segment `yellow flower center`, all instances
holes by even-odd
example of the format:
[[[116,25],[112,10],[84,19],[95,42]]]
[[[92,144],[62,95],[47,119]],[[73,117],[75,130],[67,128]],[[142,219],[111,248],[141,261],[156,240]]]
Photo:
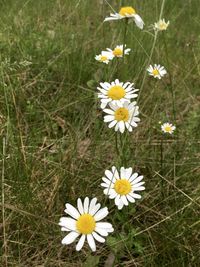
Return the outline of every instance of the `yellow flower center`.
[[[136,14],[136,13],[135,9],[130,6],[126,6],[128,7],[122,7],[119,12],[119,13],[121,16],[132,15]]]
[[[113,54],[116,56],[122,56],[123,54],[123,50],[119,48],[116,48],[113,50]]]
[[[103,62],[107,60],[109,58],[106,56],[101,56],[100,61]]]
[[[124,121],[124,122],[128,121],[129,117],[129,113],[128,109],[124,108],[120,108],[116,110],[115,113],[115,119],[118,121]]]
[[[166,132],[171,132],[172,130],[171,126],[166,126],[165,129]]]
[[[94,231],[96,224],[95,219],[89,214],[84,214],[82,215],[78,218],[78,219],[76,223],[76,227],[79,232],[79,233],[84,234],[90,234]]]
[[[159,71],[156,69],[155,68],[152,72],[152,73],[154,76],[159,75]]]
[[[114,185],[114,188],[117,193],[121,195],[126,195],[130,193],[131,189],[131,184],[128,180],[124,179],[120,179],[116,181]]]
[[[126,93],[123,87],[118,85],[114,85],[116,86],[113,86],[108,90],[107,95],[113,100],[119,100],[124,97]]]
[[[159,25],[159,29],[162,30],[166,30],[167,26],[166,23],[161,22]]]

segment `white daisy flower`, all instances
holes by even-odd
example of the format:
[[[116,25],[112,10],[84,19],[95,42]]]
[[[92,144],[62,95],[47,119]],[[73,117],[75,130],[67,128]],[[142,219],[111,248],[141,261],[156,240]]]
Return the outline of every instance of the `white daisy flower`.
[[[100,55],[96,55],[95,58],[96,60],[103,63],[108,64],[110,60],[112,60],[114,56],[113,54],[107,51],[102,51]]]
[[[140,90],[134,88],[134,83],[126,82],[127,83],[120,82],[117,78],[116,80],[110,83],[106,82],[102,83],[100,83],[101,87],[97,87],[97,88],[100,92],[97,97],[101,99],[101,108],[104,109],[108,103],[112,102],[114,104],[121,105],[126,101],[130,102],[130,99],[135,98],[139,95],[134,92],[136,92]]]
[[[154,23],[154,30],[163,31],[167,29],[169,25],[170,22],[168,21],[169,22],[165,22],[165,19],[160,19],[158,22]]]
[[[115,50],[113,50],[109,48],[107,48],[108,51],[113,54],[114,57],[123,57],[123,45],[118,45],[113,49]],[[132,50],[129,48],[125,49],[124,50],[124,55],[129,55],[129,52]],[[125,46],[126,48],[126,45]]]
[[[105,21],[118,20],[126,18],[129,19],[133,18],[138,28],[143,29],[144,23],[141,17],[137,14],[135,9],[134,8],[130,6],[125,6],[127,7],[121,7],[120,11],[119,12],[119,13],[112,14],[111,12],[110,17],[105,18],[104,22]]]
[[[136,104],[138,103],[134,102],[130,103],[127,101],[125,101],[122,106],[117,105],[112,103],[113,102],[109,103],[110,109],[103,109],[103,111],[109,115],[104,115],[104,122],[108,122],[109,123],[108,127],[110,128],[115,127],[115,131],[119,131],[123,134],[126,128],[130,133],[134,129],[132,128],[137,127],[137,123],[141,120],[137,117],[139,114],[139,108]]]
[[[113,165],[112,170],[106,170],[105,173],[105,177],[102,178],[103,182],[100,186],[105,187],[104,192],[104,194],[109,196],[110,199],[115,199],[115,203],[118,208],[118,209],[122,209],[124,205],[128,206],[129,202],[134,203],[136,198],[137,199],[141,199],[141,196],[135,192],[145,190],[145,187],[142,185],[145,183],[140,181],[143,179],[143,176],[139,176],[138,173],[133,173],[133,172],[132,168],[127,168],[121,167],[119,173],[116,168]]]
[[[174,130],[175,132],[176,126],[174,126],[170,123],[165,123],[161,125],[161,130],[165,133],[173,134]]]
[[[101,205],[97,202],[97,198],[94,198],[90,201],[88,197],[86,197],[83,203],[80,198],[77,201],[77,205],[78,209],[77,209],[67,202],[65,212],[72,217],[61,217],[59,223],[61,227],[61,231],[69,232],[63,239],[61,243],[67,245],[73,243],[77,237],[81,236],[76,246],[76,251],[80,251],[82,248],[86,239],[92,251],[96,251],[96,247],[95,240],[101,243],[105,243],[105,238],[110,233],[114,231],[114,230],[111,224],[106,222],[99,222],[103,219],[108,215],[108,211],[107,207],[102,208],[100,209]]]
[[[165,68],[163,68],[165,67],[160,65],[154,64],[154,66],[150,65],[147,69],[147,70],[149,73],[149,75],[154,77],[155,78],[161,79],[163,76],[167,74],[167,72]]]

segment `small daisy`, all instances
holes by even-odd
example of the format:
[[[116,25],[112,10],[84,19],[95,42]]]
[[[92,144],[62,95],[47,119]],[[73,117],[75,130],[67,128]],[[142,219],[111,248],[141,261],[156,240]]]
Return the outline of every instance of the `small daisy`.
[[[160,19],[158,22],[154,23],[154,30],[163,31],[167,29],[169,25],[170,22],[168,21],[166,24],[165,19]]]
[[[167,74],[167,72],[165,68],[163,68],[165,67],[160,65],[154,64],[154,66],[150,65],[147,69],[147,70],[149,73],[149,75],[154,77],[155,78],[161,79],[163,76]]]
[[[129,103],[128,101],[125,101],[122,106],[117,105],[112,103],[109,103],[110,109],[103,109],[103,111],[109,115],[107,115],[104,116],[104,122],[108,122],[109,123],[108,127],[111,128],[115,126],[115,131],[119,131],[122,133],[124,133],[126,127],[129,132],[132,132],[133,128],[138,126],[137,125],[137,123],[141,120],[137,117],[139,114],[139,108],[136,104],[136,102]]]
[[[173,134],[174,130],[175,132],[176,126],[173,126],[173,125],[169,123],[165,123],[161,125],[161,130],[165,133]]]
[[[110,60],[112,60],[114,56],[113,55],[113,54],[107,51],[102,51],[100,55],[96,55],[95,58],[96,60],[103,63],[108,64]]]
[[[76,246],[77,251],[81,250],[83,246],[86,239],[92,251],[96,251],[96,245],[94,240],[96,239],[99,242],[104,244],[105,240],[102,236],[106,237],[110,233],[114,231],[114,230],[111,224],[106,222],[98,222],[103,219],[108,215],[108,211],[107,207],[100,209],[101,205],[97,202],[97,198],[94,198],[90,201],[88,197],[86,197],[83,203],[80,198],[77,201],[77,205],[78,209],[74,208],[71,204],[68,203],[67,202],[65,212],[72,217],[61,217],[59,223],[61,227],[61,231],[69,232],[63,239],[61,243],[67,245],[73,243],[77,237],[81,235],[81,236]]]
[[[131,19],[133,18],[138,28],[143,29],[144,23],[141,17],[137,14],[135,9],[130,6],[125,6],[127,7],[121,7],[120,11],[119,12],[119,13],[112,14],[111,12],[110,17],[105,18],[104,22],[105,21],[118,20],[126,18],[127,19]]]
[[[105,173],[105,177],[102,178],[103,182],[100,186],[105,187],[104,192],[104,194],[109,196],[110,199],[115,199],[115,203],[118,208],[118,209],[122,209],[124,205],[128,206],[129,202],[134,203],[136,198],[137,199],[141,199],[141,196],[134,192],[145,190],[145,187],[142,185],[145,183],[140,181],[143,179],[143,176],[139,176],[138,173],[133,173],[133,172],[132,168],[127,168],[121,167],[119,173],[116,168],[113,165],[112,170],[106,170]]]
[[[134,86],[134,84],[129,82],[124,83],[119,81],[117,78],[116,80],[110,83],[106,82],[102,83],[100,83],[101,87],[97,87],[97,88],[100,92],[97,97],[101,99],[101,108],[104,109],[109,102],[111,102],[120,106],[121,105],[126,101],[130,102],[130,99],[135,98],[139,95],[134,92],[140,91],[138,90],[140,89],[135,89]]]
[[[109,48],[107,48],[108,51],[113,54],[114,57],[123,57],[123,45],[118,45],[113,49],[115,50],[113,50]],[[132,50],[129,48],[125,49],[124,50],[124,55],[129,55],[129,52]],[[126,48],[126,45],[125,46]]]

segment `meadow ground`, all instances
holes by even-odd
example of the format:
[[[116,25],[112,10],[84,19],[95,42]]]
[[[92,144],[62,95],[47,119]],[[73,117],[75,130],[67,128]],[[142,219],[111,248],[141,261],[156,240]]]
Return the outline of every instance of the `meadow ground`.
[[[145,22],[145,28],[142,32],[133,23],[128,25],[126,44],[133,50],[125,61],[106,66],[95,61],[94,57],[102,50],[122,43],[124,30],[122,22],[103,23],[104,18],[111,10],[106,1],[96,0],[27,0],[1,0],[0,16],[0,108],[1,164],[2,169],[1,182],[2,202],[1,244],[2,266],[19,267],[48,267],[139,266],[182,266],[189,267],[200,266],[200,166],[199,162],[200,152],[200,19],[199,0],[163,0],[123,1],[127,5],[134,5]],[[125,81],[133,81],[140,90],[139,104],[141,122],[127,138],[127,145],[123,151],[127,166],[144,175],[146,189],[142,194],[142,199],[120,211],[114,206],[114,202],[105,198],[100,183],[105,170],[119,163],[115,147],[115,132],[104,123],[96,93],[98,82],[107,80],[111,81],[116,78]],[[92,253],[86,245],[80,253],[75,251],[74,244],[67,246],[60,245],[63,236],[58,225],[59,218],[64,215],[64,204],[68,202],[75,204],[77,197],[95,196],[108,207],[110,212],[108,219],[113,225],[115,230],[107,239],[105,245],[98,245],[97,253]],[[163,17],[170,21],[170,25],[165,34],[159,32],[153,50],[154,32],[148,27],[159,18],[163,3]],[[149,62],[162,64],[167,68],[168,74],[161,82],[145,74]],[[163,136],[160,131],[159,121],[170,121],[177,125],[177,130],[174,136]],[[175,93],[175,121],[173,115],[171,91],[172,86]],[[108,0],[117,11],[121,1]]]

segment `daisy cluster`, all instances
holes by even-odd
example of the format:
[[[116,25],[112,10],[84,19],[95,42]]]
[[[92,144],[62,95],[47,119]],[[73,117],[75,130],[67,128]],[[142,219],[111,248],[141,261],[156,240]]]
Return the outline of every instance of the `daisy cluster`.
[[[104,221],[109,212],[107,207],[102,207],[96,197],[90,199],[86,196],[83,200],[77,199],[76,208],[69,203],[66,203],[64,212],[68,215],[60,218],[59,225],[62,231],[67,233],[63,239],[61,244],[68,245],[79,239],[75,246],[77,251],[81,250],[85,242],[87,242],[92,251],[96,251],[96,241],[100,243],[104,243],[107,236],[114,231],[112,224]],[[113,128],[115,132],[122,134],[126,131],[131,132],[137,127],[140,121],[139,114],[139,107],[137,101],[138,93],[139,89],[136,89],[134,83],[129,81],[120,81],[120,78],[113,81],[108,81],[100,82],[97,88],[97,95],[99,99],[101,109],[104,114],[104,122],[108,124],[108,128]],[[134,171],[131,167],[118,167],[112,166],[111,169],[106,170],[102,179],[101,185],[103,192],[109,199],[113,200],[119,211],[124,207],[134,203],[141,198],[140,191],[145,190],[143,176]],[[104,21],[109,21],[126,20],[126,22],[134,21],[137,27],[142,30],[144,26],[143,20],[133,7],[128,6],[120,8],[119,12],[111,13]],[[115,58],[121,58],[130,53],[131,49],[127,48],[125,44],[115,46],[114,49],[108,48],[94,57],[98,61],[107,64]],[[147,67],[148,74],[159,80],[167,74],[166,69],[158,63]],[[161,31],[166,30],[169,24],[163,19],[155,23],[153,27],[155,31]],[[176,127],[169,123],[164,123],[160,129],[165,133],[172,134]]]

